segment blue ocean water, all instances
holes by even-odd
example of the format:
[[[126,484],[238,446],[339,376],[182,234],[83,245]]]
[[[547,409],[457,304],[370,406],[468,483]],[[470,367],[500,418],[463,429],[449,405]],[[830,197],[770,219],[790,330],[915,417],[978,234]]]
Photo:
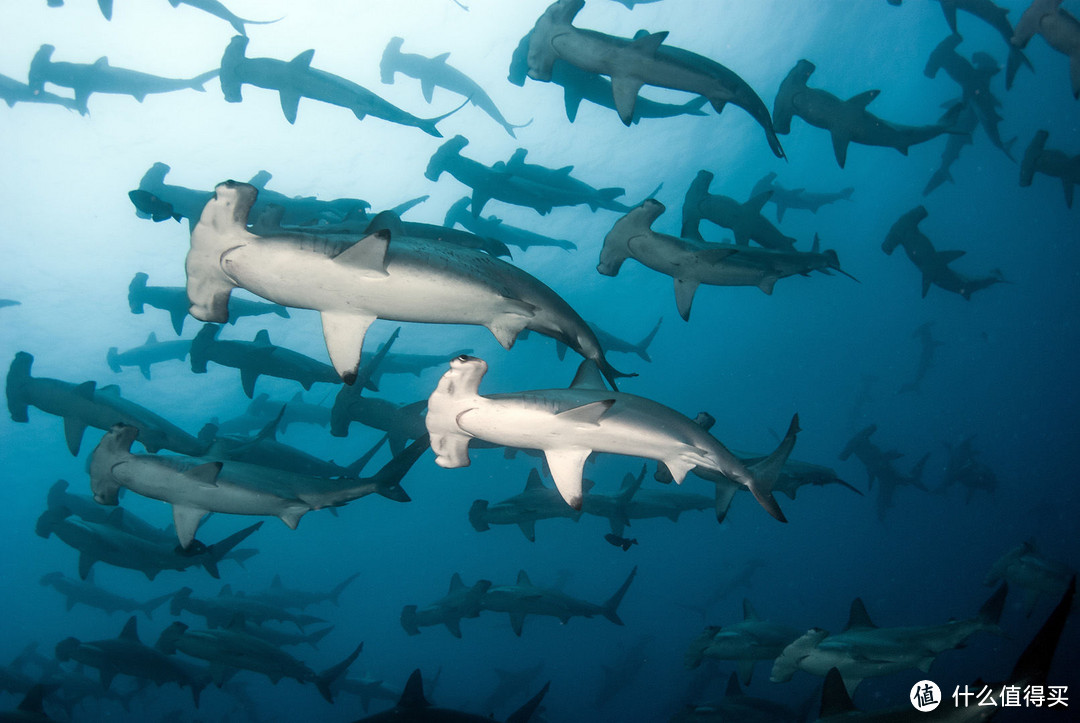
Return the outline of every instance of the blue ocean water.
[[[413,668],[437,680],[431,700],[502,720],[550,679],[543,715],[549,721],[659,721],[722,695],[733,662],[686,670],[683,653],[704,627],[740,621],[745,596],[764,618],[796,627],[841,630],[858,595],[878,625],[923,625],[972,616],[993,590],[983,582],[995,559],[1029,539],[1049,558],[1077,567],[1075,452],[1079,225],[1056,180],[1038,174],[1029,188],[1018,186],[1019,168],[978,129],[951,169],[955,182],[921,194],[942,155],[946,136],[910,147],[910,153],[853,144],[841,170],[827,133],[796,118],[781,140],[788,159],[774,157],[758,124],[740,107],[623,125],[614,111],[584,102],[571,124],[558,85],[528,80],[521,88],[506,81],[513,51],[548,5],[544,0],[258,2],[233,0],[228,7],[240,17],[277,22],[247,26],[247,56],[287,60],[314,48],[311,66],[348,78],[416,116],[432,118],[457,109],[463,98],[438,88],[428,104],[416,79],[381,82],[378,63],[390,37],[404,37],[403,52],[440,56],[477,82],[517,128],[515,138],[470,104],[437,123],[443,137],[303,98],[290,125],[275,92],[244,85],[242,103],[226,103],[219,82],[144,98],[93,93],[84,115],[57,105],[21,102],[0,110],[3,216],[0,297],[20,302],[0,310],[0,359],[31,352],[34,376],[111,385],[194,435],[209,420],[235,418],[249,405],[235,370],[213,365],[201,376],[179,361],[156,364],[148,381],[132,368],[111,372],[105,352],[176,337],[165,312],[130,313],[126,289],[138,271],[153,285],[184,286],[188,223],[139,218],[128,196],[155,162],[169,165],[166,183],[202,190],[269,171],[267,188],[291,196],[362,198],[376,211],[427,195],[404,219],[437,224],[468,188],[446,174],[435,183],[423,175],[429,159],[447,138],[468,137],[463,155],[490,166],[526,148],[529,162],[562,169],[596,187],[621,187],[630,207],[652,194],[668,208],[653,228],[678,235],[684,193],[701,169],[716,174],[710,192],[747,200],[756,181],[771,171],[785,188],[854,193],[815,212],[790,209],[778,227],[808,250],[815,233],[857,280],[817,273],[780,280],[770,296],[753,287],[700,287],[688,322],[676,310],[671,279],[629,260],[614,279],[595,272],[601,244],[621,213],[578,205],[545,214],[491,200],[482,214],[578,246],[513,249],[512,263],[543,280],[587,320],[626,340],[640,340],[663,318],[647,362],[633,354],[610,352],[624,391],[657,400],[690,417],[705,410],[718,419],[712,433],[732,449],[769,452],[796,411],[802,427],[792,458],[828,466],[863,495],[833,484],[778,499],[790,523],[780,524],[742,493],[720,526],[709,511],[632,522],[624,534],[639,542],[625,552],[604,540],[609,522],[593,517],[540,521],[533,543],[510,525],[477,532],[467,518],[474,499],[498,501],[520,492],[536,459],[477,450],[468,469],[442,469],[426,454],[402,482],[413,500],[405,505],[375,496],[306,516],[296,531],[271,518],[243,544],[259,552],[242,566],[224,563],[217,581],[200,569],[146,576],[98,563],[94,582],[140,601],[190,586],[201,596],[265,589],[276,574],[290,587],[322,591],[359,572],[339,601],[309,609],[335,626],[318,648],[289,649],[318,671],[365,643],[349,677],[372,676],[399,690]],[[938,2],[669,0],[636,5],[589,0],[574,24],[618,36],[669,30],[665,44],[710,57],[740,75],[771,108],[782,79],[802,57],[817,65],[809,84],[844,98],[880,88],[869,110],[897,124],[930,125],[960,93],[952,79],[923,75],[928,55],[949,32]],[[88,496],[87,460],[102,432],[87,429],[78,457],[68,453],[61,419],[31,407],[28,423],[0,420],[0,469],[4,470],[0,663],[9,663],[31,642],[48,658],[61,639],[95,640],[117,636],[127,616],[66,604],[38,579],[53,570],[77,577],[77,552],[34,531],[49,488],[60,478]],[[0,73],[23,84],[40,45],[54,45],[54,62],[95,63],[183,79],[217,68],[235,30],[219,18],[185,5],[115,0],[110,21],[91,0],[69,0],[58,9],[29,0],[4,6]],[[331,706],[310,686],[239,672],[250,705],[210,686],[196,710],[187,689],[149,686],[129,704],[89,700],[74,709],[71,720],[353,720],[364,714],[358,697],[342,693]],[[504,613],[463,620],[461,640],[439,625],[410,637],[398,622],[404,605],[427,605],[445,594],[452,575],[509,586],[519,573],[598,604],[608,598],[636,565],[638,574],[617,611],[621,621],[528,617],[519,638]],[[536,333],[505,351],[483,327],[403,324],[394,352],[451,355],[463,347],[490,363],[483,394],[568,385],[581,359]],[[1043,596],[1028,618],[1022,590],[1008,597],[998,636],[983,633],[940,655],[928,674],[915,669],[863,682],[853,698],[865,710],[904,704],[912,684],[929,676],[946,691],[979,678],[1000,680],[1053,605]],[[1002,134],[1018,160],[1038,130],[1049,131],[1047,147],[1080,153],[1077,102],[1071,97],[1068,60],[1036,36],[1011,90],[995,75]],[[952,267],[976,277],[998,268],[1006,281],[964,299],[934,286],[923,298],[920,275],[900,250],[888,257],[880,247],[894,221],[921,203],[929,213],[921,228],[939,250],[965,250]],[[881,520],[862,465],[837,456],[854,433],[872,423],[877,445],[903,454],[895,463],[905,473],[927,453],[922,490],[902,486]],[[265,328],[275,344],[327,360],[318,314],[292,309],[289,317],[244,317],[220,337],[248,341]],[[351,463],[382,436],[355,423],[345,439],[314,426],[292,426],[279,439],[327,459]],[[762,661],[746,691],[814,717],[821,679],[804,673],[775,684]],[[973,447],[1000,482],[992,492],[942,489],[948,449],[974,434]],[[384,378],[376,395],[400,405],[428,398],[446,365]],[[1003,66],[1007,47],[993,28],[960,12],[961,53],[988,52]],[[585,469],[599,492],[612,493],[641,460],[606,455]],[[1048,682],[1078,690],[1077,630],[1068,627]],[[501,670],[522,670],[541,664],[541,673],[494,710],[484,709]],[[899,392],[918,372],[920,348],[913,331],[929,321],[940,345],[916,392]],[[159,527],[172,522],[167,505],[128,494],[122,505]],[[238,531],[254,519],[215,514],[198,533],[208,543]],[[261,377],[255,390],[285,402],[301,388],[294,382]],[[149,645],[171,621],[167,604],[137,625]],[[400,324],[379,319],[369,330],[365,350],[374,350]],[[339,387],[318,383],[303,398],[330,406]],[[753,560],[765,561],[746,588],[725,589]],[[645,87],[642,97],[683,104],[688,94]],[[619,669],[626,686],[602,697],[606,669]],[[690,475],[680,491],[712,495],[713,485]],[[705,223],[708,241],[729,241],[730,233]],[[188,317],[182,338],[193,337],[200,323]],[[0,702],[12,709],[22,694],[10,690]],[[1006,1],[1013,23],[1026,3]]]

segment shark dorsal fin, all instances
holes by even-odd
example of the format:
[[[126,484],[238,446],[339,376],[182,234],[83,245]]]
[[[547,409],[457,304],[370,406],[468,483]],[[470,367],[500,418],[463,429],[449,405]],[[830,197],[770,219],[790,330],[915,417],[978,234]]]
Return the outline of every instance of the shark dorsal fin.
[[[562,421],[591,425],[598,425],[600,421],[616,401],[613,399],[605,399],[578,406],[558,413],[557,416]]]
[[[314,49],[309,49],[297,55],[290,63],[290,65],[305,68],[309,68],[315,51]]]
[[[387,229],[380,229],[365,237],[352,246],[341,252],[335,259],[336,261],[353,265],[382,276],[387,276],[387,261],[386,257],[391,235]]]
[[[137,630],[137,618],[133,615],[128,619],[119,635],[119,639],[136,642],[140,642]]]
[[[824,719],[849,713],[856,710],[851,698],[846,689],[843,678],[838,669],[833,667],[827,673],[823,687],[820,714],[820,718]]]
[[[74,390],[76,394],[86,399],[92,399],[96,389],[96,382],[92,381],[87,381],[76,386]]]
[[[403,693],[398,703],[398,708],[405,709],[412,709],[425,708],[431,705],[424,696],[422,675],[419,669],[415,669],[410,676],[407,682]]]
[[[820,253],[820,240],[819,235],[815,232],[811,253]]]
[[[392,211],[387,210],[376,214],[369,223],[365,231],[368,235],[384,230],[390,233],[392,236],[405,235],[403,224],[399,215]]]
[[[852,602],[848,621],[844,631],[859,628],[877,628],[870,618],[862,599],[857,597]]]
[[[271,584],[271,588],[276,589],[280,589],[284,587],[279,574],[275,574]]]
[[[540,476],[539,471],[534,468],[529,472],[525,488],[525,491],[540,489],[544,489],[544,486]]]
[[[631,47],[649,56],[653,56],[657,51],[668,35],[667,30],[655,33],[641,35],[640,32],[631,43]]]
[[[95,61],[94,66],[99,68],[104,67],[109,67],[109,62],[107,56],[103,56]]]
[[[586,359],[581,363],[569,387],[572,389],[590,389],[607,390],[607,387],[595,361]]]
[[[743,612],[744,620],[759,620],[759,618],[748,599],[744,598],[743,603]]]
[[[264,329],[258,332],[254,338],[253,343],[259,346],[272,346],[269,335],[268,330]]]
[[[432,62],[439,63],[444,63],[450,57],[451,53],[450,52],[446,52],[431,58]]]
[[[226,583],[221,589],[219,593],[219,597],[228,596],[232,596],[231,584]]]
[[[743,693],[741,686],[739,685],[737,673],[733,672],[729,678],[725,694],[725,697],[734,697],[741,696]]]
[[[531,580],[527,574],[524,570],[520,570],[518,574],[516,584],[520,586],[532,586]]]
[[[455,572],[452,576],[450,583],[449,589],[449,593],[453,593],[466,587],[461,577],[460,573]]]
[[[148,345],[152,345],[157,343],[157,338],[155,332],[151,332],[147,338],[145,344]]]

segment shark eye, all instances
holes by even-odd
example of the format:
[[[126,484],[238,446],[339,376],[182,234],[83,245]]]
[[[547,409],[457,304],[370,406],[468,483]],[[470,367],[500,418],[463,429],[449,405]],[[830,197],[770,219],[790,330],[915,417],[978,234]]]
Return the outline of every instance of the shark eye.
[[[472,358],[467,355],[463,354],[456,357],[455,361],[462,362],[467,362]]]

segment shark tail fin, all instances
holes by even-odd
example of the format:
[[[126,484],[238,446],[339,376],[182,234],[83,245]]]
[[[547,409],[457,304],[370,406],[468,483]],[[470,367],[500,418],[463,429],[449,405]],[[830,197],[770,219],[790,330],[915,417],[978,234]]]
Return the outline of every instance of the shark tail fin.
[[[411,499],[400,485],[401,480],[417,460],[430,446],[429,436],[425,434],[411,443],[407,448],[388,462],[373,478],[376,485],[378,494],[393,500],[401,502],[407,502]]]
[[[652,362],[648,352],[648,348],[658,332],[664,317],[660,317],[651,331],[639,342],[635,345],[634,350],[645,362]]]
[[[917,488],[924,491],[928,491],[922,481],[922,476],[924,468],[930,456],[930,453],[926,453],[913,467],[911,472],[912,484]]]
[[[753,480],[750,490],[758,501],[773,517],[782,522],[788,522],[773,495],[773,488],[796,442],[797,435],[800,430],[798,414],[794,414],[785,436],[776,448],[768,457],[752,466],[750,470]]]
[[[605,618],[618,625],[623,625],[623,623],[617,614],[617,609],[636,575],[638,567],[635,566],[624,582],[616,592],[606,601],[602,607],[602,613]]]
[[[1010,681],[1023,681],[1038,684],[1047,681],[1050,666],[1072,606],[1077,578],[1073,576],[1062,598],[1043,625],[1019,657],[1010,677]]]
[[[485,518],[488,508],[489,500],[477,499],[472,503],[468,514],[469,520],[474,529],[480,532],[488,531],[490,528]]]
[[[351,664],[356,660],[363,648],[363,643],[361,642],[350,655],[337,664],[319,674],[316,680],[316,685],[320,693],[329,703],[333,703],[333,695],[330,687],[338,678],[342,676]]]
[[[245,539],[261,527],[264,523],[260,521],[206,548],[204,553],[206,557],[202,564],[209,574],[216,579],[221,579],[217,566],[226,555]]]
[[[348,577],[336,586],[329,595],[329,599],[335,606],[339,605],[339,597],[346,588],[349,585],[361,575],[358,571]]]
[[[439,138],[443,137],[442,133],[436,127],[437,123],[454,114],[460,110],[472,100],[467,97],[459,106],[444,114],[430,119],[418,119],[416,126],[422,130],[432,136]]]
[[[21,350],[15,356],[10,366],[6,381],[6,394],[9,411],[14,422],[28,422],[29,396],[27,386],[31,379],[30,374],[34,358],[31,354]]]
[[[310,645],[314,649],[318,649],[318,643],[335,628],[332,625],[317,631],[307,636],[305,642]]]
[[[170,594],[166,594],[161,596],[151,599],[141,604],[138,608],[146,615],[148,619],[152,619],[152,614],[155,609],[165,602],[171,599],[174,596]]]
[[[508,717],[505,723],[527,723],[531,720],[534,713],[539,707],[550,686],[550,680],[536,695]]]

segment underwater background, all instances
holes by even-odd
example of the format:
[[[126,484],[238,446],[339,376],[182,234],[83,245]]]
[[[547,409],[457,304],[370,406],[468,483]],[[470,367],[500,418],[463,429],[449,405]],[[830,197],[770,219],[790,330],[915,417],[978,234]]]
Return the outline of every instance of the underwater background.
[[[295,531],[271,518],[243,544],[259,551],[242,565],[223,563],[219,581],[196,568],[148,579],[138,572],[96,564],[95,583],[141,601],[191,585],[196,595],[265,590],[276,574],[288,587],[325,591],[358,572],[339,600],[307,609],[335,626],[318,646],[290,650],[318,671],[365,645],[349,676],[369,675],[398,690],[415,667],[439,682],[427,691],[433,702],[503,719],[551,680],[542,715],[549,721],[660,721],[693,704],[720,699],[734,663],[712,661],[688,671],[683,653],[706,626],[737,623],[745,596],[762,617],[796,628],[840,630],[857,595],[878,625],[924,625],[973,616],[994,589],[983,582],[996,559],[1026,541],[1070,568],[1080,563],[1077,477],[1080,226],[1057,181],[1042,175],[1022,189],[1017,165],[978,131],[950,170],[955,180],[923,196],[948,136],[912,146],[909,153],[853,144],[841,170],[826,133],[796,118],[782,141],[787,159],[774,157],[758,124],[738,106],[623,125],[613,110],[584,102],[571,124],[555,83],[506,81],[513,51],[549,4],[544,0],[257,1],[231,0],[229,9],[244,18],[278,21],[246,27],[249,57],[289,59],[314,48],[312,66],[350,79],[422,119],[454,111],[464,99],[437,88],[429,105],[412,77],[381,83],[379,61],[390,38],[404,37],[403,51],[447,59],[491,95],[517,137],[469,104],[437,123],[442,136],[303,98],[290,125],[275,92],[245,85],[240,103],[225,102],[218,82],[144,98],[95,93],[85,115],[57,104],[22,102],[0,109],[0,297],[19,302],[0,310],[0,359],[31,352],[34,376],[110,385],[194,435],[209,421],[236,418],[249,406],[236,370],[212,364],[197,376],[185,360],[156,364],[149,380],[133,368],[111,371],[106,350],[177,338],[164,311],[130,312],[127,287],[140,271],[156,286],[184,286],[188,221],[140,219],[128,195],[155,162],[169,165],[166,183],[207,191],[220,181],[273,174],[265,187],[289,196],[364,199],[375,212],[426,195],[403,219],[437,224],[469,189],[451,177],[425,179],[427,162],[444,141],[460,133],[470,141],[462,154],[489,166],[527,148],[529,162],[562,168],[594,187],[623,187],[629,207],[652,195],[668,207],[653,229],[678,235],[683,194],[700,169],[716,174],[710,191],[744,201],[769,171],[783,187],[853,193],[815,212],[789,209],[778,226],[805,251],[816,234],[856,279],[818,274],[780,280],[770,296],[753,287],[700,287],[689,322],[678,316],[670,278],[631,262],[613,279],[595,271],[602,241],[621,213],[579,205],[544,214],[492,200],[482,214],[577,246],[513,248],[512,263],[541,279],[590,322],[625,340],[640,340],[663,318],[647,357],[609,351],[625,392],[654,399],[688,416],[711,412],[714,435],[731,449],[768,453],[797,411],[802,429],[791,458],[830,467],[862,495],[835,483],[778,499],[790,523],[781,525],[741,493],[720,526],[710,510],[634,522],[622,534],[639,542],[625,551],[604,541],[609,522],[596,517],[540,521],[533,543],[511,525],[476,531],[467,515],[474,499],[501,500],[521,492],[537,458],[476,450],[467,469],[441,469],[425,454],[403,480],[407,505],[375,496],[307,516]],[[818,66],[809,84],[845,98],[880,88],[869,110],[898,124],[933,124],[960,92],[948,76],[925,77],[926,57],[949,32],[937,1],[672,0],[637,5],[589,0],[574,24],[627,38],[643,27],[734,70],[771,106],[781,81],[801,57]],[[8,664],[31,642],[47,657],[64,637],[94,640],[117,636],[127,616],[74,606],[38,580],[54,570],[76,578],[77,552],[34,531],[50,487],[59,479],[88,496],[87,459],[102,433],[90,428],[76,457],[69,453],[60,419],[32,407],[27,424],[0,419],[0,580],[0,663]],[[0,6],[0,74],[22,83],[41,44],[55,45],[54,61],[108,64],[172,78],[191,78],[217,68],[235,30],[219,18],[184,5],[116,0],[108,22],[91,0],[68,0],[61,8],[27,0]],[[196,710],[186,689],[149,686],[128,704],[89,700],[75,708],[71,720],[353,720],[364,715],[358,698],[342,692],[331,706],[310,686],[240,672],[248,703],[210,686]],[[598,604],[609,598],[636,565],[639,572],[617,611],[622,622],[529,616],[519,638],[501,612],[462,620],[460,640],[440,625],[410,637],[398,622],[404,605],[426,606],[444,595],[452,575],[510,585],[519,573]],[[481,393],[564,387],[581,359],[535,333],[505,351],[484,328],[377,321],[367,335],[368,353],[401,327],[393,352],[452,356],[465,348],[490,363]],[[942,652],[929,673],[913,670],[864,681],[853,698],[863,710],[904,705],[912,683],[929,677],[946,692],[978,678],[1000,680],[1054,604],[1043,596],[1028,618],[1023,592],[1010,590],[998,635],[975,634],[964,648]],[[1070,93],[1068,60],[1036,37],[1010,91],[995,77],[1002,133],[1018,159],[1037,130],[1049,131],[1049,147],[1080,153],[1080,108]],[[923,298],[919,273],[901,253],[882,254],[881,243],[897,218],[922,203],[930,213],[920,226],[938,249],[964,250],[954,267],[975,276],[999,269],[1005,281],[965,299],[934,287]],[[901,487],[882,517],[857,458],[837,459],[850,438],[872,423],[876,445],[904,454],[895,463],[905,473],[927,453],[921,489]],[[263,328],[275,344],[327,361],[317,312],[291,309],[289,317],[246,317],[223,327],[220,338],[249,341]],[[312,425],[292,425],[277,438],[326,459],[352,463],[383,435],[355,423],[345,439]],[[790,706],[798,719],[813,719],[822,679],[805,674],[774,684],[763,661],[745,692]],[[949,448],[974,435],[972,445],[998,482],[990,491],[943,486]],[[401,405],[428,398],[446,366],[381,378],[377,396]],[[597,491],[613,494],[642,461],[608,455],[585,467]],[[961,12],[962,51],[985,50],[1005,65],[1005,45],[994,29]],[[1048,682],[1077,690],[1080,631],[1069,625]],[[540,673],[493,709],[485,707],[502,671],[540,666]],[[172,522],[169,506],[128,493],[121,505],[161,528]],[[219,540],[256,520],[218,514],[201,527],[199,540]],[[141,639],[151,645],[171,620],[167,604],[138,622]],[[296,382],[263,376],[255,390],[283,403],[301,389]],[[691,475],[677,491],[653,481],[651,461],[644,487],[712,496],[712,484]],[[917,328],[929,322],[939,346],[922,376]],[[303,398],[330,407],[340,386],[317,383]],[[641,96],[681,105],[688,94],[645,87]],[[727,231],[704,223],[707,240],[728,241]],[[0,693],[0,708],[17,706],[22,693]],[[604,693],[606,668],[626,685]],[[1014,23],[1027,3],[1003,0]],[[755,570],[747,586],[728,588],[747,569]],[[182,338],[193,337],[202,324],[189,317]],[[920,373],[916,391],[899,391]]]

